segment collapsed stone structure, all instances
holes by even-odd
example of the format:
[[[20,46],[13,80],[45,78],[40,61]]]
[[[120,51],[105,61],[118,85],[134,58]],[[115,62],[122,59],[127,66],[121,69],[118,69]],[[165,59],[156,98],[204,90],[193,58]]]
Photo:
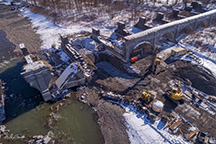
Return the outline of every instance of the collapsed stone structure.
[[[52,100],[51,94],[49,90],[49,88],[50,82],[53,76],[51,72],[51,66],[46,62],[41,60],[33,61],[31,53],[30,55],[25,56],[25,59],[27,63],[23,68],[23,72],[21,74],[24,78],[30,85],[32,87],[38,89],[41,93],[43,97],[44,101]]]
[[[44,101],[48,101],[53,100],[59,96],[59,92],[63,91],[63,90],[82,85],[91,80],[91,74],[89,70],[87,69],[85,64],[81,65],[80,63],[75,61],[76,62],[71,63],[61,74],[57,79],[58,80],[54,80],[54,75],[52,72],[52,66],[47,63],[48,62],[41,60],[37,60],[35,61],[31,58],[33,57],[31,54],[24,57],[27,63],[23,68],[23,72],[21,74],[24,78],[30,85],[32,87],[38,89],[41,93],[43,97]]]
[[[60,76],[55,82],[56,87],[57,85],[58,90],[65,89],[66,89],[77,86],[85,84],[86,80],[86,78],[84,74],[84,70],[83,69],[78,62],[73,62],[75,63],[71,63],[64,71]]]

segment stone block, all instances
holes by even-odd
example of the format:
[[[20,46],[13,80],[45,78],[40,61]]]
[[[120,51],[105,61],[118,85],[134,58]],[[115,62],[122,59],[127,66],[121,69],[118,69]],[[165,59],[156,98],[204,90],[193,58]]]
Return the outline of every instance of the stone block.
[[[144,25],[146,21],[146,18],[142,17],[141,18],[140,16],[139,21],[138,23],[141,25]]]
[[[118,28],[117,29],[121,30],[125,29],[125,23],[123,22],[118,22]]]
[[[172,13],[172,17],[177,18],[179,13],[179,10],[173,9]]]
[[[92,28],[92,35],[99,36],[100,36],[100,30],[96,28]]]
[[[164,14],[160,12],[158,12],[155,20],[158,21],[162,21],[164,17]]]
[[[123,36],[125,36],[130,35],[130,31],[129,33],[125,28],[125,23],[123,22],[118,22],[118,26],[116,30],[114,31],[117,33]]]
[[[92,33],[91,38],[97,41],[99,41],[98,38],[100,35],[100,30],[96,28],[92,28]]]
[[[138,22],[139,23],[135,24],[135,28],[136,27],[140,29],[144,29],[144,25],[146,21],[147,20],[143,17],[140,17]]]

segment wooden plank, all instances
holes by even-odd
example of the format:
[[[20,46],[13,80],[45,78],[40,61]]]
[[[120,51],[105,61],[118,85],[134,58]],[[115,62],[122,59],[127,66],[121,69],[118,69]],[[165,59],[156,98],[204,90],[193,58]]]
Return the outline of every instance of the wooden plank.
[[[178,118],[176,116],[175,118],[171,120],[168,124],[165,125],[164,130],[166,128],[171,124]]]
[[[196,130],[190,133],[187,137],[188,141],[189,140],[199,132],[197,129]]]
[[[173,131],[179,126],[182,124],[182,121],[177,121],[176,123],[172,124],[169,128]]]

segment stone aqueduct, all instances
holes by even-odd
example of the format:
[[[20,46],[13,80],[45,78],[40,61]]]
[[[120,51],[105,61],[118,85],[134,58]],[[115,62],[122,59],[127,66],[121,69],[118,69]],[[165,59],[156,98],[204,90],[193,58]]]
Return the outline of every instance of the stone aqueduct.
[[[130,56],[133,50],[138,46],[144,43],[145,42],[150,43],[153,47],[158,43],[159,39],[163,37],[170,40],[171,41],[175,41],[175,39],[184,33],[188,33],[195,30],[200,27],[206,27],[216,22],[216,10],[212,10],[198,15],[192,16],[190,17],[165,24],[155,27],[148,29],[138,33],[129,35],[124,37],[125,41],[121,47],[115,48],[114,46],[114,49],[119,50],[121,50],[117,52],[120,53],[125,62],[127,62],[130,60]]]

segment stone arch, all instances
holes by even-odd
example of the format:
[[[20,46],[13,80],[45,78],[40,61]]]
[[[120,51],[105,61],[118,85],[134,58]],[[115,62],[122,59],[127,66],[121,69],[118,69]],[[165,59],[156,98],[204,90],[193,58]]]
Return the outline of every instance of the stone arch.
[[[198,22],[196,28],[197,29],[204,27],[207,27],[208,25],[207,21],[203,20],[205,21]]]
[[[188,34],[193,31],[193,28],[189,25],[185,26],[180,32],[180,35],[184,33]]]
[[[174,34],[172,32],[169,32],[165,33],[160,37],[166,40],[174,42],[175,40]]]
[[[130,59],[131,58],[135,56],[138,56],[142,58],[147,56],[153,53],[153,50],[154,48],[152,43],[148,41],[144,41],[139,43],[133,48],[133,49],[130,55]]]

